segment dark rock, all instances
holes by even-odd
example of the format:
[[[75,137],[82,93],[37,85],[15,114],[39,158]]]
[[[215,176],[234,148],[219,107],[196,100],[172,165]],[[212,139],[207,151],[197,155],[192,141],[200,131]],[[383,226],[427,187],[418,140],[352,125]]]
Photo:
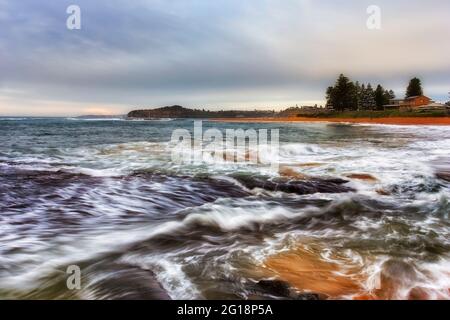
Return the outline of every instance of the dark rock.
[[[313,293],[300,293],[296,296],[295,300],[322,300],[325,298],[322,298],[319,294]]]
[[[446,180],[444,181],[450,182],[450,171],[444,171],[436,173],[436,177],[442,180]]]
[[[126,264],[112,262],[108,264],[104,263],[95,264],[87,268],[84,272],[87,276],[93,280],[89,284],[90,291],[95,292],[96,299],[119,300],[172,300],[168,294],[158,281],[155,275],[151,270],[143,269],[139,267]]]
[[[440,158],[432,162],[432,164],[435,170],[435,176],[439,179],[443,180],[447,182],[450,182],[450,159],[448,158]]]
[[[299,194],[297,195],[320,193],[342,193],[355,191],[353,189],[343,185],[349,181],[338,179],[326,179],[314,178],[307,180],[292,180],[281,178],[271,179],[267,177],[263,177],[238,175],[233,177],[248,189],[260,188],[269,191],[279,191],[292,194]]]
[[[279,280],[262,280],[257,283],[257,284],[261,289],[277,296],[286,297],[290,297],[291,293],[290,285],[286,282]]]
[[[258,290],[260,290],[267,294],[278,297],[287,299],[298,300],[320,300],[324,298],[321,295],[313,293],[299,293],[294,289],[290,286],[290,284],[284,281],[280,280],[260,280],[256,285]]]

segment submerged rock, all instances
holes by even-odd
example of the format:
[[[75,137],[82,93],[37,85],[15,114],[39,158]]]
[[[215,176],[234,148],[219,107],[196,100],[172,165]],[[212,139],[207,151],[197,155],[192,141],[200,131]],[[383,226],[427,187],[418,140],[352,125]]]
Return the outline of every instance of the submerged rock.
[[[279,280],[262,280],[257,283],[257,284],[260,288],[271,293],[284,297],[287,297],[291,295],[291,291],[290,286],[287,282]]]
[[[436,173],[436,177],[442,180],[444,180],[448,182],[450,182],[450,170],[448,171],[444,171]]]
[[[388,191],[384,189],[380,189],[382,188],[376,190],[376,192],[380,195],[387,196],[392,194]]]
[[[360,282],[361,280],[354,276],[359,273],[359,266],[348,265],[352,262],[348,260],[339,261],[342,264],[323,260],[319,251],[314,251],[303,249],[305,248],[298,248],[272,256],[265,260],[264,267],[273,275],[284,281],[297,290],[304,292],[314,292],[314,298],[320,299],[333,298],[339,298],[345,296],[350,296],[359,293],[362,289]]]
[[[291,287],[289,283],[281,280],[261,280],[255,285],[261,290],[271,295],[276,296],[283,298],[297,300],[320,300],[321,298],[320,294],[310,293],[298,293]]]
[[[297,171],[290,167],[280,167],[279,172],[280,176],[298,179],[299,180],[304,180],[308,178],[307,176]]]
[[[447,182],[450,182],[450,159],[446,158],[442,158],[438,159],[433,162],[433,166],[435,170],[435,176],[439,179],[443,180]]]
[[[301,163],[296,166],[300,167],[317,167],[325,165],[324,163],[312,162],[308,163]]]
[[[284,177],[280,178],[271,178],[260,176],[235,175],[234,178],[248,189],[260,188],[269,191],[278,191],[292,194],[305,195],[303,194],[326,193],[339,193],[352,192],[356,190],[343,185],[349,181],[336,178],[325,179],[317,178],[311,178],[307,180],[292,180]]]
[[[150,270],[145,270],[141,268],[129,265],[113,263],[104,269],[104,274],[99,281],[93,281],[90,285],[97,298],[116,300],[172,300],[168,294],[158,281],[155,274]]]
[[[375,182],[379,180],[375,177],[369,174],[356,173],[350,174],[349,174],[345,176],[352,179],[368,181],[371,182]]]

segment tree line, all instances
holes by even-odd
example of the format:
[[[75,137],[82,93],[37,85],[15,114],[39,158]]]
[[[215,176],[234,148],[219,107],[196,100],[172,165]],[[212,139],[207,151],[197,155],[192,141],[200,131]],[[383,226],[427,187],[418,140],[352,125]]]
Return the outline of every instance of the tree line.
[[[360,84],[358,81],[354,82],[344,75],[342,73],[336,81],[335,85],[328,87],[326,92],[327,106],[332,106],[336,111],[353,110],[383,110],[385,105],[389,104],[390,100],[395,98],[395,94],[393,90],[386,90],[382,85],[378,84],[374,90],[373,86],[370,83],[366,84]],[[406,97],[423,95],[423,91],[420,79],[415,78],[410,81],[407,90]]]

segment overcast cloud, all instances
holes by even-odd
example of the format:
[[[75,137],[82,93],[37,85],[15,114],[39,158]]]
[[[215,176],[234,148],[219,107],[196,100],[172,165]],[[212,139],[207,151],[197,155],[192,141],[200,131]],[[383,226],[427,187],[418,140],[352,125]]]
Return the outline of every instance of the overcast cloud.
[[[304,0],[135,0],[131,1],[111,0],[58,0],[0,0],[0,115],[74,115],[90,113],[124,113],[134,108],[181,104],[188,107],[229,108],[278,108],[298,104],[323,103],[325,89],[342,72],[357,80],[383,84],[401,96],[408,80],[415,75],[423,80],[427,95],[437,100],[446,100],[450,85],[450,2],[446,0],[418,1],[397,1],[377,0],[368,1]],[[66,29],[66,8],[71,4],[79,5],[82,11],[82,30]],[[367,6],[377,4],[382,10],[382,30],[366,29]]]

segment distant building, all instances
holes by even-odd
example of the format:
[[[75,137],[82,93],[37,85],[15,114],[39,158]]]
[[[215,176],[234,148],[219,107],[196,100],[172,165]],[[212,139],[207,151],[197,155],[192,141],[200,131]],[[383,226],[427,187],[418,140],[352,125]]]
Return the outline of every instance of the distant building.
[[[423,112],[442,111],[450,111],[450,107],[447,106],[443,104],[437,103],[430,103],[430,104],[423,106],[418,107],[417,110]]]
[[[389,110],[412,111],[417,110],[421,107],[429,105],[435,102],[430,99],[430,98],[423,95],[419,96],[414,96],[403,99],[391,99],[388,105],[385,105],[384,108],[385,110]]]

